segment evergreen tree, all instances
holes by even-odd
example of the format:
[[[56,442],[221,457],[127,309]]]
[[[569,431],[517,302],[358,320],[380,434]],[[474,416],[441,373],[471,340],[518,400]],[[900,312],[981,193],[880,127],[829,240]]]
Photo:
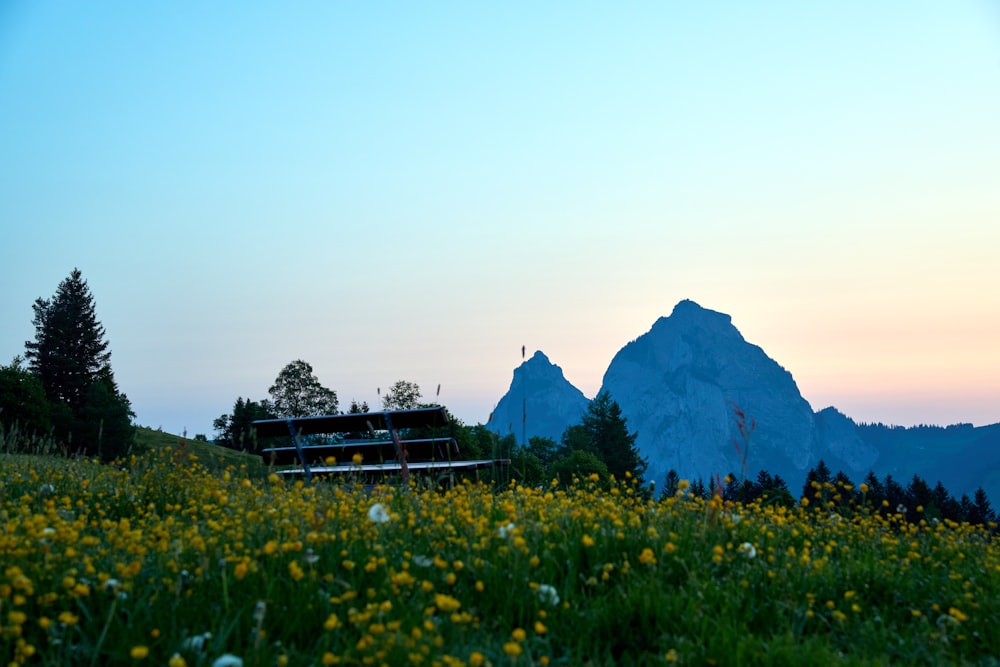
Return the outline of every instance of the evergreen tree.
[[[941,519],[949,520],[959,522],[963,520],[962,510],[960,504],[948,492],[939,479],[932,491],[932,501],[934,505],[939,511]]]
[[[68,278],[62,281],[52,299],[37,299],[33,307],[34,314],[35,340],[25,342],[29,369],[40,381],[52,408],[52,419],[56,437],[68,452],[97,455],[108,460],[125,454],[134,442],[133,413],[128,399],[117,387],[110,366],[110,351],[104,328],[97,319],[94,299],[78,268],[74,269]]]
[[[888,514],[892,514],[898,512],[905,513],[908,509],[906,504],[907,498],[905,489],[889,474],[884,479],[883,484],[885,496],[883,506]]]
[[[608,391],[602,391],[590,404],[582,419],[582,426],[588,431],[600,457],[606,465],[609,473],[621,481],[629,473],[641,482],[649,462],[640,456],[635,443],[638,434],[628,432],[626,420],[617,402],[613,401]]]
[[[866,504],[877,509],[881,509],[883,500],[885,500],[885,488],[881,481],[873,471],[869,471],[863,482],[868,488],[865,498]]]
[[[232,414],[223,414],[212,423],[216,431],[215,444],[237,450],[253,451],[257,450],[256,434],[252,424],[254,420],[274,419],[276,416],[268,401],[255,402],[249,399],[238,397],[234,405]]]
[[[60,283],[52,300],[38,298],[33,306],[34,316],[35,340],[25,342],[29,370],[41,381],[49,400],[65,402],[75,413],[82,407],[87,389],[96,380],[102,369],[110,363],[110,353],[103,326],[97,321],[94,301],[86,282],[82,279],[80,269],[74,269],[68,278]]]
[[[967,515],[967,519],[970,523],[982,525],[996,521],[996,515],[982,487],[978,487],[974,494],[970,510]]]
[[[830,482],[830,471],[825,462],[821,459],[816,466],[808,471],[803,487],[801,496],[810,500],[822,498],[823,490],[823,486]]]
[[[919,522],[921,513],[917,511],[920,507],[925,515],[933,504],[933,491],[926,481],[914,474],[910,482],[905,489],[907,499],[905,503],[907,510],[907,519],[911,522]]]
[[[678,473],[675,469],[671,468],[667,473],[664,480],[664,487],[661,492],[660,499],[664,500],[675,496],[679,488],[680,477]]]

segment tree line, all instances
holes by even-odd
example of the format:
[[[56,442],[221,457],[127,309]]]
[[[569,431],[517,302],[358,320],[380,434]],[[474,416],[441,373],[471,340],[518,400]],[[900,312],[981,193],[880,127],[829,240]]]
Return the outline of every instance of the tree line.
[[[971,499],[966,493],[956,500],[939,480],[933,487],[916,474],[904,485],[888,473],[881,479],[871,470],[861,483],[856,485],[842,470],[832,473],[824,461],[820,460],[807,474],[798,500],[793,496],[786,483],[780,476],[760,471],[756,479],[741,482],[732,474],[712,480],[707,486],[701,478],[690,484],[685,493],[707,499],[719,494],[723,499],[745,503],[778,504],[791,507],[799,503],[847,515],[862,507],[885,516],[900,514],[910,523],[951,521],[995,528],[998,517],[982,487],[977,488]],[[675,496],[681,489],[681,481],[676,470],[670,470],[665,477],[660,499]]]

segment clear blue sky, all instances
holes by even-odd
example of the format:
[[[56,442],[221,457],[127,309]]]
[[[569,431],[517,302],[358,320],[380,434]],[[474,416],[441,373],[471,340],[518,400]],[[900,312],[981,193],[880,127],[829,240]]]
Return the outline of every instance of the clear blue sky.
[[[9,362],[33,335],[31,306],[79,266],[90,286],[111,344],[113,369],[143,425],[211,435],[211,422],[240,396],[261,399],[285,363],[304,358],[345,406],[355,399],[378,405],[376,390],[402,378],[418,383],[467,423],[483,422],[507,388],[522,347],[543,350],[586,395],[593,396],[614,353],[685,297],[731,316],[743,335],[791,371],[814,410],[833,404],[857,420],[912,423],[1000,422],[1000,11],[995,2],[676,3],[44,2],[9,0],[0,5],[0,364]]]

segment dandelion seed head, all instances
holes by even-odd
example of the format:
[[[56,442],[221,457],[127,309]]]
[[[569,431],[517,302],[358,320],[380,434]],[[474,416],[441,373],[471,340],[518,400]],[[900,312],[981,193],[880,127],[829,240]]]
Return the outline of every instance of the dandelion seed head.
[[[385,507],[380,503],[375,503],[370,508],[368,512],[368,517],[370,521],[377,523],[386,523],[390,521],[391,517]]]
[[[553,586],[546,584],[542,584],[538,586],[537,593],[538,597],[542,603],[552,606],[558,605],[560,601],[560,598],[557,591]]]

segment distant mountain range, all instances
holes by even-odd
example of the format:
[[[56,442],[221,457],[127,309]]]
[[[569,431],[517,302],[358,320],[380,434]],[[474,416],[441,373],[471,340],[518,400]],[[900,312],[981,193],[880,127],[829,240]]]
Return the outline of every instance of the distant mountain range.
[[[661,483],[668,470],[675,469],[682,478],[710,480],[715,474],[740,473],[742,458],[734,442],[743,447],[734,413],[736,406],[757,423],[749,444],[746,475],[752,480],[761,469],[782,476],[797,495],[808,471],[822,459],[832,471],[842,470],[858,484],[870,470],[882,478],[888,474],[905,486],[915,473],[932,485],[940,480],[953,496],[972,495],[980,485],[994,501],[1000,501],[1000,424],[975,428],[972,424],[908,428],[858,424],[831,406],[816,413],[802,396],[791,374],[740,334],[729,317],[687,300],[679,302],[669,317],[659,317],[650,330],[624,346],[611,361],[601,385],[620,406],[630,431],[638,433],[636,445],[649,462],[646,479]],[[486,426],[501,435],[513,434],[519,442],[538,435],[559,441],[566,427],[578,423],[590,400],[564,377],[562,370],[539,351],[515,369],[510,389],[499,401]]]

